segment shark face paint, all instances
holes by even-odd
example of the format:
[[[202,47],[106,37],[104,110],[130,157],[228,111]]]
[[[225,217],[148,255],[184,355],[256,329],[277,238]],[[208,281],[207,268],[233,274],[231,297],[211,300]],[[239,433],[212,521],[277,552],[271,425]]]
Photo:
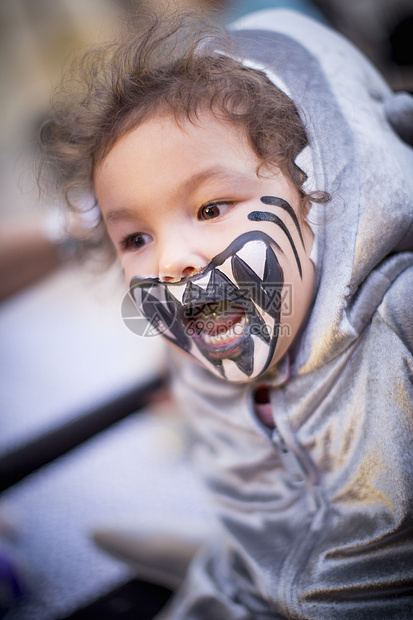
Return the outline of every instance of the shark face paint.
[[[287,237],[292,248],[296,261],[301,280],[302,278],[302,271],[301,262],[294,242],[288,229],[282,220],[276,215],[270,212],[255,211],[249,214],[248,219],[251,221],[268,221],[272,222],[280,227]],[[288,213],[293,220],[299,234],[302,244],[305,250],[304,241],[298,219],[294,211],[287,201],[277,197],[269,196],[265,196],[260,199],[264,204],[281,207]]]
[[[272,360],[276,348],[280,326],[281,298],[284,276],[276,255],[283,252],[276,242],[266,233],[259,231],[249,231],[239,236],[222,252],[214,258],[203,272],[175,283],[162,282],[157,278],[133,278],[130,285],[131,295],[140,310],[154,327],[158,325],[163,336],[190,355],[216,375],[229,381],[238,383],[254,380],[266,371]]]

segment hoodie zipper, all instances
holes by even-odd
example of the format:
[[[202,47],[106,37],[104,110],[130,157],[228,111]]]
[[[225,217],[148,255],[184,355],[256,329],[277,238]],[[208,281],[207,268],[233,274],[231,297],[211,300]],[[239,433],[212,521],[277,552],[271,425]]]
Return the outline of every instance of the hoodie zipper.
[[[275,422],[272,413],[272,407],[270,401],[270,388],[266,385],[261,385],[256,388],[253,393],[254,412],[256,416],[265,428],[267,433],[271,433],[271,440],[278,450],[282,464],[285,470],[290,474],[292,482],[297,485],[304,484],[306,477],[305,471],[296,455],[287,447],[286,443]]]
[[[306,479],[306,473],[297,457],[287,446],[276,424],[274,426],[272,433],[272,438],[273,444],[277,447],[283,467],[290,474],[292,482],[297,485],[300,485],[304,483]]]
[[[306,485],[307,493],[308,508],[312,515],[308,530],[294,540],[284,562],[279,576],[277,601],[286,614],[297,614],[300,605],[297,590],[296,580],[299,573],[305,565],[317,538],[317,534],[322,528],[326,514],[327,504],[318,482],[318,476],[314,467],[303,452],[303,460],[299,455],[302,449],[296,441],[294,433],[290,427],[286,410],[282,406],[282,395],[278,392],[281,397],[280,410],[275,411],[270,402],[270,386],[260,386],[252,393],[254,411],[256,416],[278,453],[284,470],[289,474],[291,484],[297,488]],[[272,407],[262,416],[262,406]],[[258,401],[257,396],[258,388],[260,391]]]

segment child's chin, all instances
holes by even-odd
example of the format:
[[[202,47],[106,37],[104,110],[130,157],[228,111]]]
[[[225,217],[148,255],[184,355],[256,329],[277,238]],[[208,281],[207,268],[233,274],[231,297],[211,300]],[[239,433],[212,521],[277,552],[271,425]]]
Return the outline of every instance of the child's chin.
[[[271,352],[271,345],[255,341],[255,345],[247,329],[236,341],[225,346],[217,347],[205,346],[197,340],[196,343],[198,355],[194,356],[197,362],[206,368],[215,375],[231,383],[243,384],[252,382],[260,378],[272,364],[274,357],[274,352]]]

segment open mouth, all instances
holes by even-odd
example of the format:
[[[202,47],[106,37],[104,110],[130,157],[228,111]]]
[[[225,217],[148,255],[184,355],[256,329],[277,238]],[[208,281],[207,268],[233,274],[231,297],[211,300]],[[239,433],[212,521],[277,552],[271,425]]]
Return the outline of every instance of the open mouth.
[[[188,308],[185,312],[187,323],[187,333],[195,339],[200,347],[207,350],[210,355],[217,358],[234,357],[240,352],[242,343],[248,322],[247,316],[245,310],[241,306],[225,302],[214,302]]]

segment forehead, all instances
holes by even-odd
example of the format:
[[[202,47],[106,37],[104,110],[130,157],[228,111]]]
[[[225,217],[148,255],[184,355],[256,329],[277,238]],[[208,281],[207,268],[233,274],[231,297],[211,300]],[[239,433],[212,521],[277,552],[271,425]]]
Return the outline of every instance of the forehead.
[[[210,111],[197,113],[196,118],[188,118],[184,116],[177,117],[173,113],[161,112],[147,118],[128,131],[118,139],[103,160],[126,148],[131,148],[135,145],[145,146],[156,152],[158,146],[167,157],[169,149],[177,149],[184,146],[195,152],[199,151],[222,142],[222,137],[227,141],[228,148],[247,151],[250,156],[254,156],[246,135],[245,127],[233,124],[227,120],[221,120]],[[215,151],[215,157],[219,158],[219,152]]]
[[[211,114],[204,114],[195,124],[188,120],[178,122],[171,116],[164,115],[151,118],[120,138],[96,168],[94,178],[99,201],[102,195],[108,197],[120,192],[127,199],[129,193],[139,188],[139,194],[143,199],[147,188],[153,190],[155,183],[159,192],[164,191],[177,192],[184,183],[187,190],[195,190],[198,186],[212,181],[229,179],[240,180],[247,175],[255,175],[260,162],[251,148],[244,132],[239,128],[217,119]]]

